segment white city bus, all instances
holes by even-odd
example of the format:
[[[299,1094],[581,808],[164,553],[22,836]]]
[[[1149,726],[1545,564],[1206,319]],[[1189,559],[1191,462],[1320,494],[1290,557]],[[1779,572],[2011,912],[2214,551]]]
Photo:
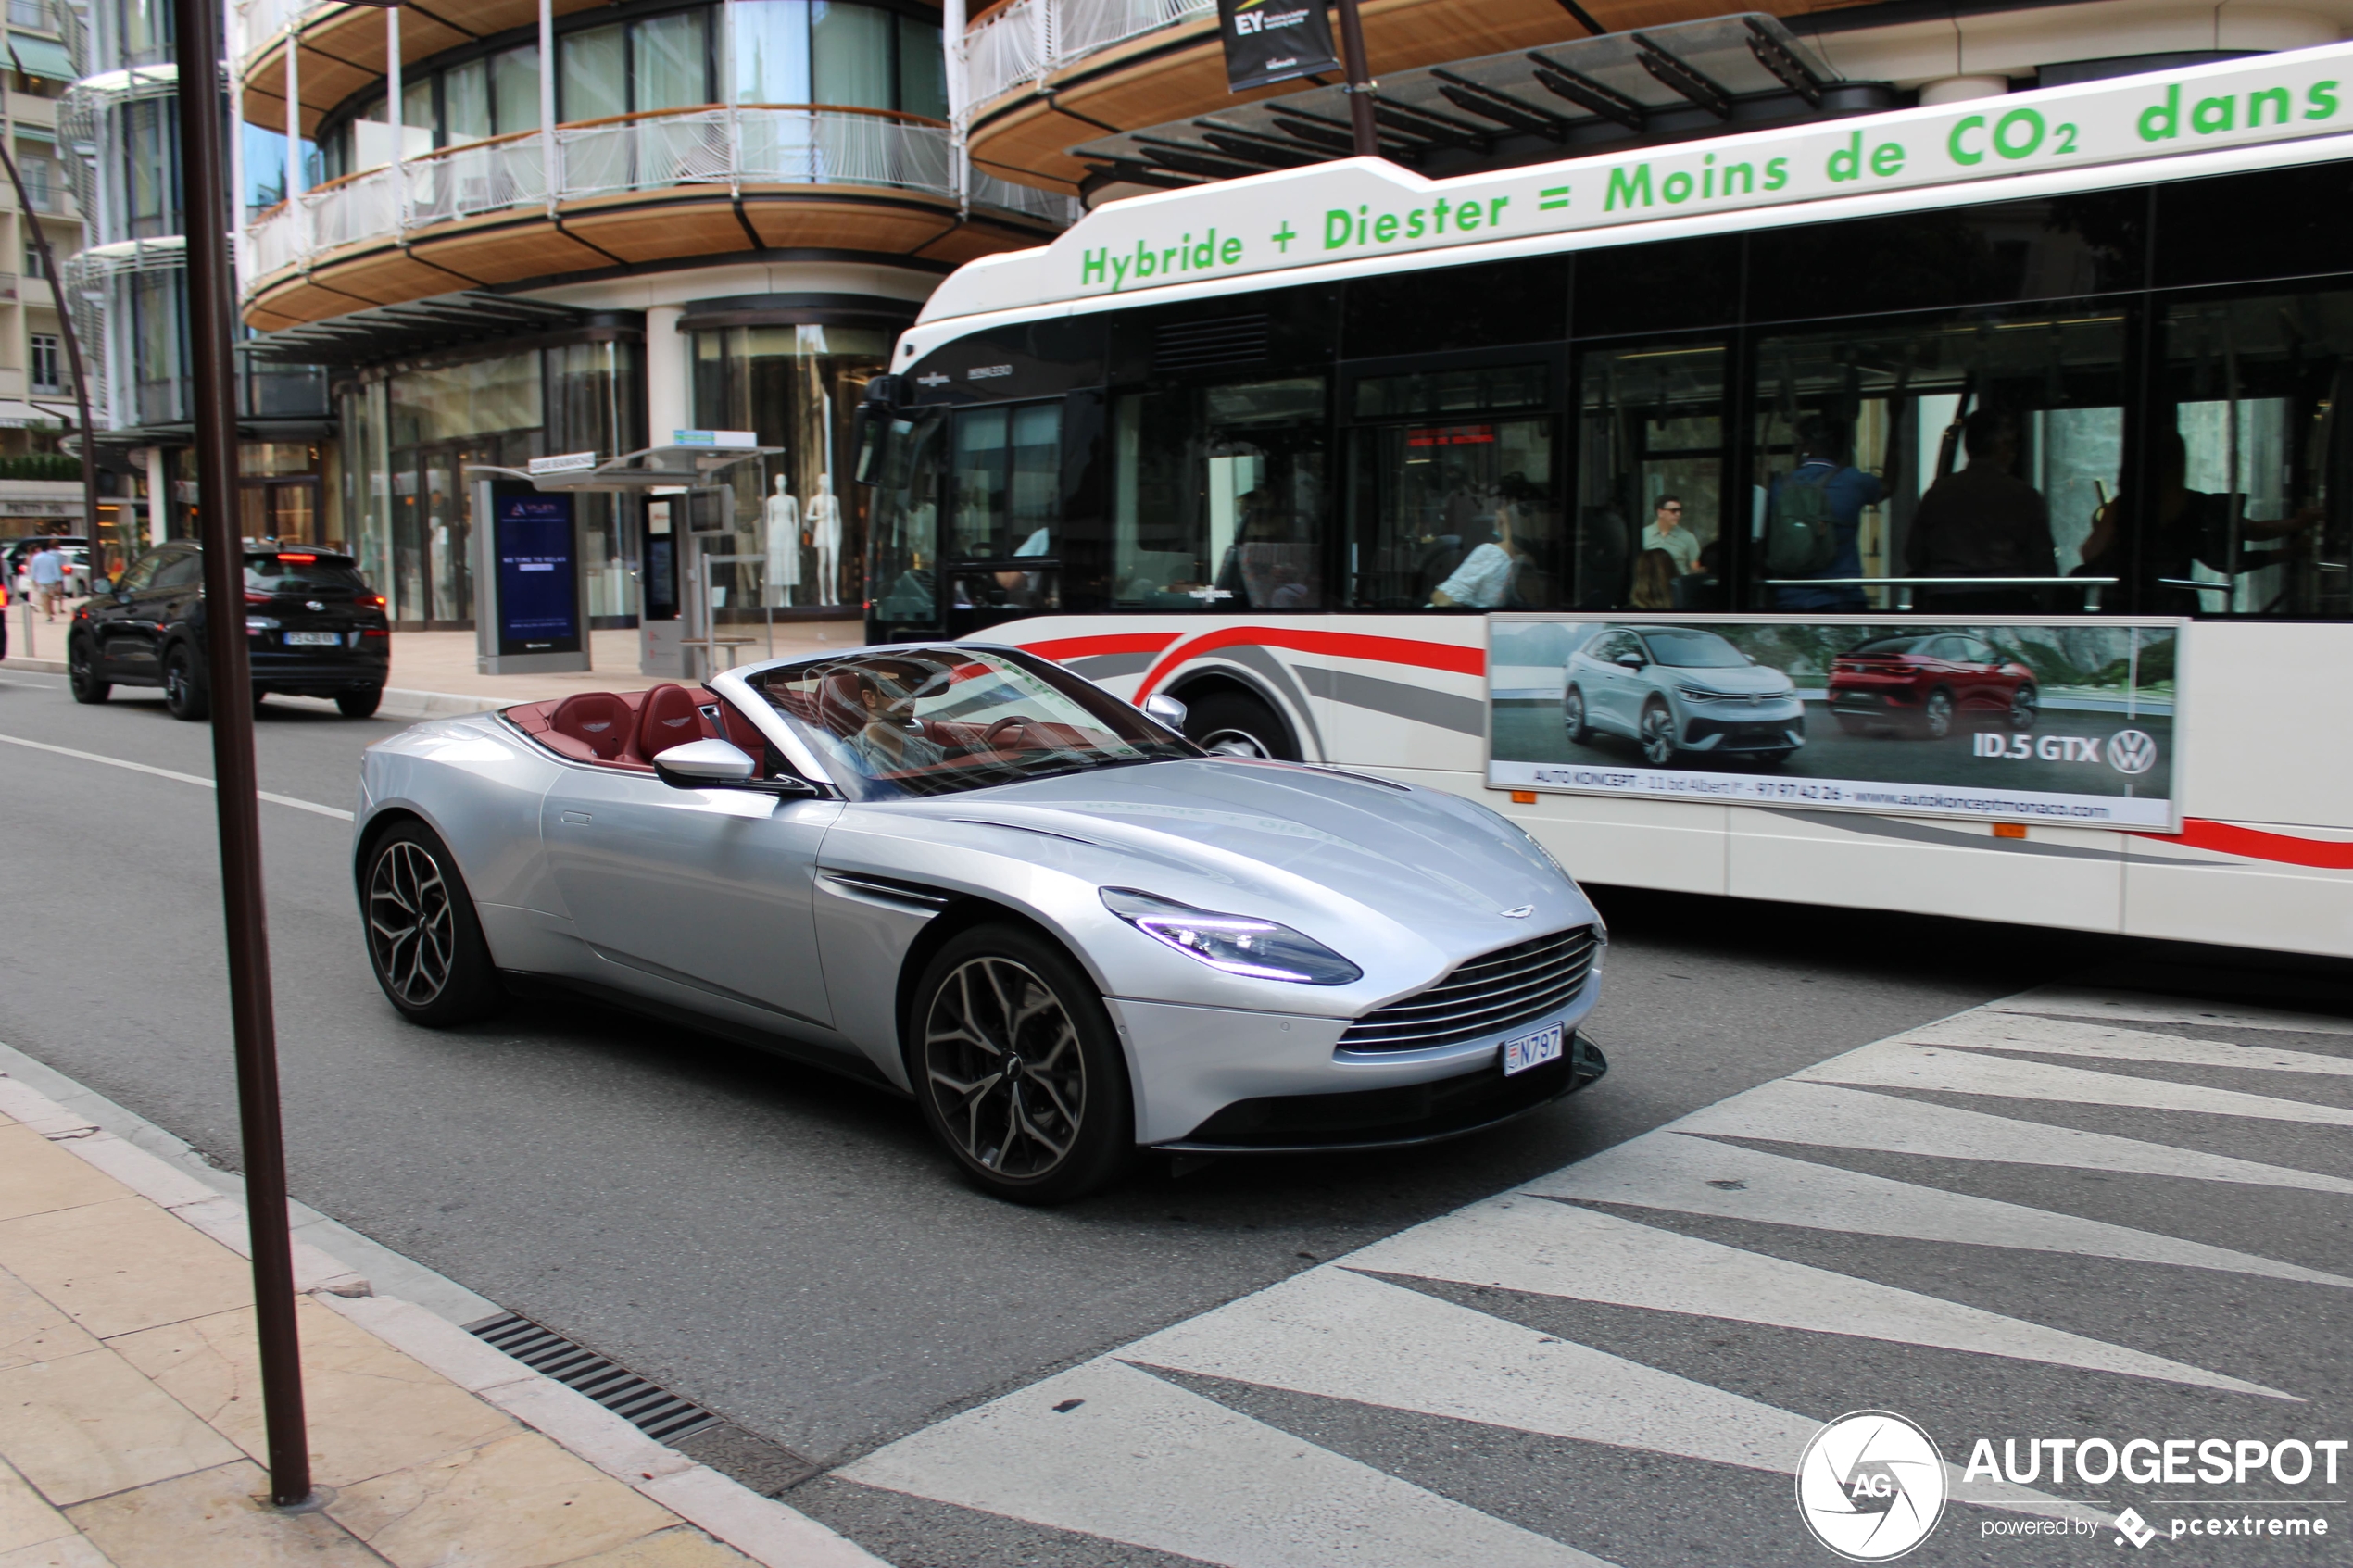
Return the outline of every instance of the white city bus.
[[[1195,736],[1221,748],[1377,771],[1487,799],[1591,881],[2353,955],[2353,47],[2334,46],[1952,105],[1844,119],[1433,182],[1377,159],[1342,161],[1107,204],[1046,248],[975,262],[947,280],[869,394],[859,461],[871,498],[868,616],[875,641],[969,636],[1027,646],[1132,697],[1178,696]]]

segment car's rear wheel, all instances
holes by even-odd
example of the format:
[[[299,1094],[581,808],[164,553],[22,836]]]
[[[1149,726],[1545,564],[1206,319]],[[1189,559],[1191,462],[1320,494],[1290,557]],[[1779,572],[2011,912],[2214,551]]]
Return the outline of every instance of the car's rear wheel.
[[[2007,722],[2012,729],[2020,731],[2032,730],[2039,719],[2039,692],[2032,682],[2022,682],[2013,694],[2007,716]]]
[[[1673,763],[1680,749],[1676,734],[1676,723],[1672,712],[1663,701],[1654,699],[1643,710],[1640,722],[1639,742],[1643,759],[1655,767],[1666,767]]]
[[[104,704],[111,693],[111,684],[98,678],[94,651],[87,637],[75,637],[69,640],[67,661],[69,691],[76,702],[88,705]]]
[[[1924,739],[1940,740],[1949,735],[1953,727],[1956,709],[1954,700],[1949,691],[1940,687],[1930,692],[1922,704],[1919,724],[1919,733]]]
[[[193,648],[183,642],[172,647],[166,657],[163,674],[167,710],[176,719],[190,721],[202,721],[209,717],[210,704],[208,684]]]
[[[384,688],[379,685],[338,693],[334,700],[339,712],[344,716],[353,718],[366,718],[373,715],[381,705]]]
[[[1588,745],[1592,736],[1583,695],[1579,687],[1571,684],[1566,691],[1563,700],[1563,722],[1567,740],[1574,745]]]
[[[1184,731],[1189,738],[1210,752],[1222,755],[1297,760],[1287,725],[1266,704],[1244,693],[1222,690],[1189,704]]]
[[[914,999],[910,1068],[925,1119],[975,1184],[997,1197],[1038,1206],[1070,1201],[1112,1181],[1134,1154],[1132,1103],[1124,1059],[1100,996],[1077,965],[1048,939],[1014,925],[980,925],[951,937],[927,965]]]
[[[488,1016],[504,1001],[503,992],[475,910],[453,856],[441,839],[422,822],[401,822],[371,845],[361,886],[371,967],[388,999],[409,1021],[429,1027],[448,1027]]]

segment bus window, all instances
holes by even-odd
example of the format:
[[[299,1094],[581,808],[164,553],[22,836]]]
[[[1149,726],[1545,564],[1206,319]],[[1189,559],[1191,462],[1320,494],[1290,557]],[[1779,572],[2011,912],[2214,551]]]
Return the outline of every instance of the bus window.
[[[1323,553],[1327,503],[1326,379],[1314,375],[1122,394],[1114,406],[1112,507],[1114,599],[1121,608],[1160,610],[1284,610],[1323,608]]]
[[[2122,457],[2125,318],[2112,309],[2058,315],[1942,322],[1900,332],[1867,330],[1762,338],[1755,352],[1753,469],[1747,489],[1751,608],[1778,610],[2032,613],[2123,608],[2124,598],[2084,561],[2096,519],[2116,493]]]
[[[1061,406],[1059,402],[961,409],[954,414],[950,511],[941,552],[954,608],[1058,608],[1058,532],[1061,506]],[[1015,565],[1037,558],[1037,565]]]
[[[1574,527],[1564,571],[1563,605],[1582,610],[1724,608],[1718,576],[1724,466],[1722,405],[1725,351],[1718,345],[1589,352],[1580,368],[1579,458]]]
[[[2181,304],[2166,319],[2163,378],[2147,445],[2150,506],[2139,507],[2129,493],[2116,503],[2116,527],[2100,531],[2108,559],[2125,559],[2110,542],[2138,533],[2141,609],[2159,613],[2342,617],[2353,611],[2353,526],[2345,495],[2353,476],[2353,436],[2340,412],[2353,393],[2353,293],[2314,294]]]
[[[1561,529],[1554,477],[1554,421],[1548,417],[1390,425],[1356,430],[1358,525],[1350,545],[1351,604],[1360,609],[1475,608],[1554,608]]]

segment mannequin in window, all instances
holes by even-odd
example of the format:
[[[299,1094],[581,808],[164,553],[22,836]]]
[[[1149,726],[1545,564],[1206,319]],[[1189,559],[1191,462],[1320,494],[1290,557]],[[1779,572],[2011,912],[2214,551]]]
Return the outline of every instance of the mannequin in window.
[[[843,536],[838,506],[832,490],[830,474],[819,475],[817,492],[809,498],[804,510],[804,520],[811,542],[817,552],[816,579],[819,605],[831,606],[838,603],[838,559]]]
[[[786,489],[786,477],[780,472],[774,480],[774,492],[764,504],[767,599],[772,606],[790,605],[792,589],[799,585],[801,579],[801,556],[804,540],[799,505]]]

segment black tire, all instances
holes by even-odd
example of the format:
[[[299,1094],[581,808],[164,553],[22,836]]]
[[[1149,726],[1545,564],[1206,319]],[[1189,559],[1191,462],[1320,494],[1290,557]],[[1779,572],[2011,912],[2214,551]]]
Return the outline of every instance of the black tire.
[[[75,637],[69,640],[67,662],[69,691],[77,704],[94,705],[107,703],[111,692],[111,684],[98,678],[94,653],[86,637]]]
[[[2007,722],[2011,729],[2022,732],[2033,729],[2039,718],[2039,691],[2032,682],[2022,682],[2013,696],[2006,716]]]
[[[1300,760],[1299,752],[1287,725],[1265,703],[1245,693],[1220,690],[1189,705],[1185,726],[1186,736],[1205,748],[1224,755]]]
[[[1580,688],[1573,684],[1567,688],[1563,700],[1563,719],[1566,736],[1570,744],[1583,746],[1591,743],[1593,733],[1590,724],[1584,697]]]
[[[1951,693],[1944,688],[1939,687],[1931,691],[1923,700],[1916,728],[1919,737],[1929,740],[1943,740],[1951,734],[1957,719],[1957,707]]]
[[[184,642],[174,646],[166,655],[163,672],[167,710],[176,719],[190,721],[204,721],[210,717],[210,698],[208,682],[194,649]]]
[[[472,900],[453,855],[437,834],[419,822],[403,821],[371,840],[362,865],[359,890],[370,965],[388,1000],[409,1022],[442,1029],[475,1021],[496,1012],[506,999]]]
[[[1023,927],[988,923],[951,936],[925,969],[910,1018],[909,1069],[925,1121],[975,1185],[996,1197],[1033,1206],[1064,1203],[1096,1190],[1116,1178],[1135,1156],[1132,1099],[1124,1056],[1099,994],[1088,977],[1059,946]]]
[[[382,703],[384,687],[374,686],[338,693],[334,699],[338,710],[344,717],[359,719],[373,716]]]

